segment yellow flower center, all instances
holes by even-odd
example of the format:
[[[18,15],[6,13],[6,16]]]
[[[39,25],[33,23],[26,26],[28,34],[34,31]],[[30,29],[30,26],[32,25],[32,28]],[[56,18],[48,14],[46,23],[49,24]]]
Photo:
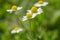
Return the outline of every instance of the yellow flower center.
[[[43,1],[38,1],[39,4],[43,4]]]
[[[36,7],[32,7],[31,10],[33,13],[37,12],[37,8]]]
[[[26,15],[27,18],[31,18],[32,16],[32,14],[28,13]]]
[[[15,26],[14,30],[18,30],[20,28],[16,27]]]
[[[13,5],[11,9],[13,10],[17,10],[17,6]]]

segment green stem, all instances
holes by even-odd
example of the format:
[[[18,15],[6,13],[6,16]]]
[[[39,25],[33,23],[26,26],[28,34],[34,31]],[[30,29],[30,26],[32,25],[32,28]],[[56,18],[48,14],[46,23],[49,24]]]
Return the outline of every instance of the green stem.
[[[17,40],[19,40],[19,36],[18,35],[14,35],[14,39]]]
[[[30,28],[29,26],[31,32],[31,20],[29,20],[29,24]]]
[[[2,33],[0,33],[0,40],[2,40]]]
[[[22,27],[26,27],[23,25],[23,21],[22,23],[21,18],[20,20],[17,14],[16,17],[17,21],[18,19],[18,24],[21,24]]]
[[[33,40],[32,28],[32,19],[29,20],[30,26],[30,32],[29,30],[31,40]]]

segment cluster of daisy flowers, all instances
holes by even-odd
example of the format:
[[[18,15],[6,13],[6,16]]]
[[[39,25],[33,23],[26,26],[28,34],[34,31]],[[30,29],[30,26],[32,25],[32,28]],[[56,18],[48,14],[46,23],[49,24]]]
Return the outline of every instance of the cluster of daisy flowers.
[[[49,3],[47,2],[43,2],[43,0],[40,0],[36,3],[35,3],[33,7],[29,10],[27,10],[27,12],[25,16],[23,16],[22,20],[25,21],[29,19],[34,18],[39,14],[41,14],[43,11],[41,7],[41,6],[45,6]]]
[[[29,11],[28,9],[25,16],[23,16],[22,21],[26,21],[26,20],[34,18],[38,15],[42,13],[43,13],[43,11],[41,7],[41,6],[45,6],[49,3],[47,2],[42,1],[44,0],[39,0],[38,3],[37,1]],[[18,7],[15,5],[14,5],[10,8],[12,9],[8,9],[7,12],[11,12],[9,13],[15,12],[22,9],[23,8],[18,6]],[[16,33],[20,33],[18,32],[23,31],[23,29],[18,27],[14,27],[12,31],[11,32],[12,34]]]

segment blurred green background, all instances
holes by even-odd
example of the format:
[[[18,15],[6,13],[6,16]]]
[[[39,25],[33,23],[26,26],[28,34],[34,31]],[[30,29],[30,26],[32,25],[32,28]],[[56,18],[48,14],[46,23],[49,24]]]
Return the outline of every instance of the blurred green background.
[[[47,6],[43,7],[40,7],[43,9],[43,13],[39,15],[38,15],[33,19],[31,19],[21,23],[19,20],[20,17],[20,19],[26,14],[26,10],[30,9],[38,0],[0,0],[0,40],[60,40],[60,0],[43,0],[46,1],[49,3]],[[18,14],[11,13],[13,14],[8,13],[6,10],[11,8],[12,5],[21,6],[23,7],[23,9],[16,12]],[[21,32],[17,34],[12,34],[10,33],[12,29],[14,26],[18,26],[23,28],[24,30]],[[17,20],[16,14],[19,18]]]

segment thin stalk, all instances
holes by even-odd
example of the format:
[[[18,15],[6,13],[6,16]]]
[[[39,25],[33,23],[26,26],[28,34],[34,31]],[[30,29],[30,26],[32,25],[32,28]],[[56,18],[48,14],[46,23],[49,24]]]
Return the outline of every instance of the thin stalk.
[[[26,27],[23,25],[23,23],[21,19],[20,20],[17,14],[16,16],[17,21],[18,19],[18,24],[21,24],[22,27]]]
[[[29,20],[30,26],[30,31],[31,29],[31,20]]]
[[[17,40],[19,40],[19,36],[18,35],[14,35],[14,39]]]
[[[2,40],[2,33],[0,33],[0,40]]]
[[[31,40],[33,40],[33,36],[31,28],[32,26],[31,27],[32,22],[31,24],[32,20],[32,19],[29,20],[30,26],[30,31],[29,32]]]

